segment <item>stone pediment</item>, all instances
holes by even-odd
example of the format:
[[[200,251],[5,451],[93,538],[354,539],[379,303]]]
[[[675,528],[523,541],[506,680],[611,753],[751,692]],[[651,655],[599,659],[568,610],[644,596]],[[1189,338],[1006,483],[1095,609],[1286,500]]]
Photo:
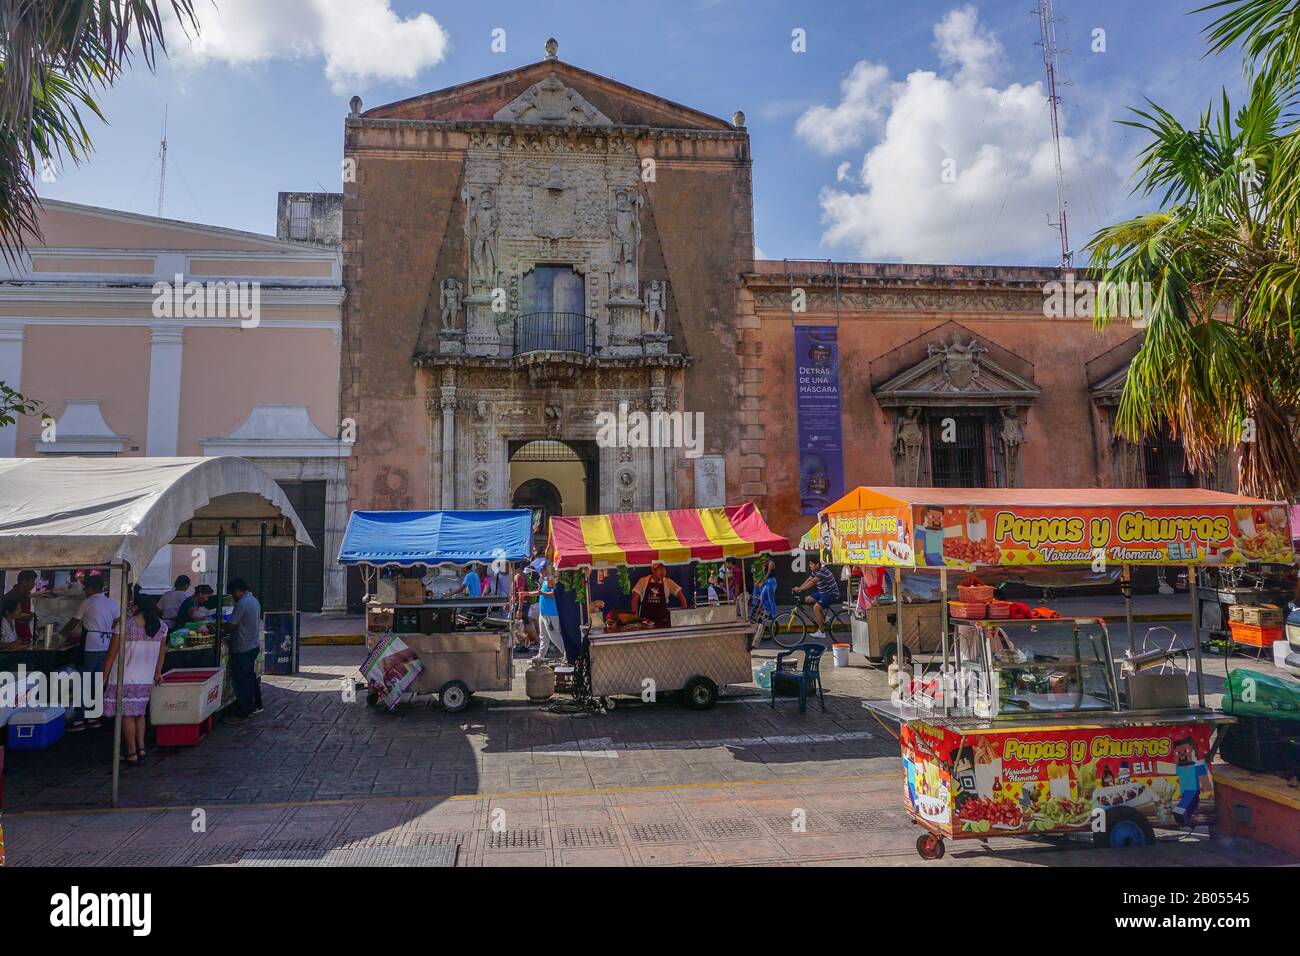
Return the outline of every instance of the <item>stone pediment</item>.
[[[657,128],[690,131],[735,132],[737,127],[721,119],[556,59],[549,58],[519,68],[366,110],[363,115],[365,119],[437,122],[509,122],[524,125],[572,125]],[[543,118],[557,114],[559,119]]]
[[[885,407],[940,405],[1029,405],[1035,402],[1041,390],[1030,380],[1005,367],[990,357],[991,350],[973,337],[966,341],[958,334],[949,339],[937,338],[927,344],[927,357],[896,374],[873,390],[878,402]]]
[[[612,125],[612,121],[574,89],[565,85],[554,72],[542,81],[533,85],[494,114],[493,121],[532,124],[550,124],[592,126]]]

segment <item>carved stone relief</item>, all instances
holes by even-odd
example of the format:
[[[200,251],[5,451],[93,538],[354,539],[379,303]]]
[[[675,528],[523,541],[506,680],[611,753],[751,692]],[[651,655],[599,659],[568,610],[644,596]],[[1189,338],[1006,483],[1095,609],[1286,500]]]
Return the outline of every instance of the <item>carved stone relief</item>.
[[[611,120],[598,110],[576,91],[564,84],[555,73],[551,73],[543,80],[530,87],[509,103],[495,113],[493,119],[499,122],[514,122],[534,124],[611,125]]]

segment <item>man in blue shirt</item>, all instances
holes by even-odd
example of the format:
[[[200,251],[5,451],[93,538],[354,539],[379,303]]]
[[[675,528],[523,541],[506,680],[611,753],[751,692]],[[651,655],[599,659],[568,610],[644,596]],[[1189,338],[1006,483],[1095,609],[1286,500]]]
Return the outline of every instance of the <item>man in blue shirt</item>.
[[[260,680],[256,672],[256,665],[261,646],[261,605],[242,578],[230,580],[229,591],[234,601],[231,617],[227,625],[230,644],[229,658],[232,686],[236,696],[232,716],[227,719],[233,722],[240,722],[263,710]]]
[[[804,598],[805,603],[810,605],[819,630],[812,635],[816,639],[826,638],[825,609],[831,607],[840,601],[839,583],[833,571],[818,558],[809,558],[809,577],[800,585],[794,588],[795,593],[802,593],[811,589],[813,593]]]
[[[453,597],[463,594],[468,597],[482,597],[482,583],[476,565],[470,564],[460,586],[451,592],[448,596]]]
[[[558,576],[554,567],[549,567],[538,591],[528,593],[538,598],[539,614],[539,648],[538,657],[544,659],[548,656],[549,646],[554,645],[562,660],[567,657],[561,634],[561,628],[555,594],[558,583]]]

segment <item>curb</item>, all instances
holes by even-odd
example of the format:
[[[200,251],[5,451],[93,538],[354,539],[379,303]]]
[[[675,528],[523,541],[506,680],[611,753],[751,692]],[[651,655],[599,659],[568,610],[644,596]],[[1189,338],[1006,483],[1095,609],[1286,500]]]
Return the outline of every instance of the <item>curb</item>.
[[[331,646],[364,645],[365,637],[361,634],[318,634],[316,635],[304,636],[300,637],[300,646]]]

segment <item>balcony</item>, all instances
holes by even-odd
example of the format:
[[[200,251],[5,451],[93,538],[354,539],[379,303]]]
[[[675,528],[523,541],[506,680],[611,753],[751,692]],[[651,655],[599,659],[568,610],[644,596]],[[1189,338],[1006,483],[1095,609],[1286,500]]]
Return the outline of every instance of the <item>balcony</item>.
[[[594,319],[583,314],[567,312],[535,312],[520,316],[513,325],[513,354],[518,355],[536,352],[564,352],[591,355],[595,353],[594,334]]]

